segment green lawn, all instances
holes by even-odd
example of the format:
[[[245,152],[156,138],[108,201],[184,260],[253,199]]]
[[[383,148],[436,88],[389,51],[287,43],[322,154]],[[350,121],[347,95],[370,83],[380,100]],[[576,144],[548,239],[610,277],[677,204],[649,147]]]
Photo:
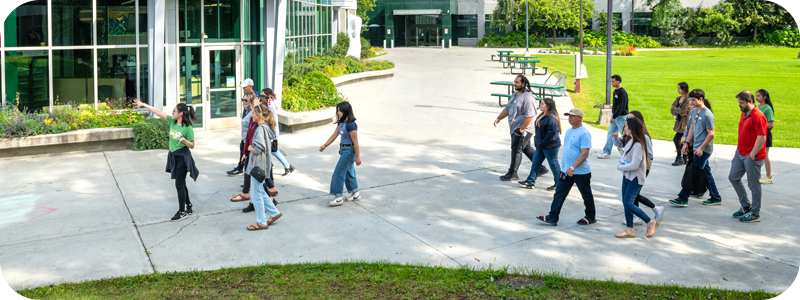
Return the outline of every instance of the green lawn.
[[[775,147],[800,147],[800,123],[800,59],[797,59],[800,49],[784,48],[743,48],[681,51],[640,51],[635,57],[613,57],[612,73],[620,75],[630,98],[630,109],[642,111],[653,138],[671,140],[674,135],[672,130],[674,121],[668,109],[677,95],[677,83],[684,81],[689,84],[690,89],[699,88],[704,90],[713,108],[716,122],[716,144],[735,144],[737,140],[737,131],[740,114],[735,95],[742,90],[756,91],[763,88],[769,91],[775,108],[776,124],[773,130]],[[596,123],[599,110],[591,107],[605,101],[605,56],[583,56],[589,78],[582,80],[582,95],[573,94],[574,57],[563,55],[549,55],[537,53],[542,66],[549,66],[551,71],[559,70],[569,77],[567,86],[575,106],[582,109],[588,116],[585,121]]]
[[[76,284],[65,284],[18,291],[23,296],[34,299],[607,299],[768,299],[778,295],[759,291],[742,292],[707,288],[690,288],[677,286],[646,285],[605,281],[570,279],[555,275],[532,274],[524,275],[515,274],[506,270],[475,270],[465,266],[457,269],[383,263],[355,263],[318,263],[283,265],[268,265],[206,271],[152,274],[93,281]]]

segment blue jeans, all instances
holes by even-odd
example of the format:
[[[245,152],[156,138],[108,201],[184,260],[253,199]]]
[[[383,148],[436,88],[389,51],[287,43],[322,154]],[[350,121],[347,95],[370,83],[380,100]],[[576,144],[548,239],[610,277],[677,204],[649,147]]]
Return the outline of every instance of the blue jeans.
[[[279,151],[273,152],[271,152],[272,156],[276,157],[279,161],[284,167],[284,168],[288,168],[291,166],[282,154],[279,149]]]
[[[621,115],[614,119],[614,123],[609,123],[609,129],[607,135],[607,140],[605,145],[603,149],[603,153],[610,154],[613,147],[613,133],[622,131],[627,117],[627,115]]]
[[[263,183],[259,183],[256,179],[250,176],[252,190],[250,196],[253,203],[257,219],[257,223],[262,226],[267,226],[267,220],[266,213],[271,217],[275,217],[280,213],[265,190]]]
[[[550,220],[557,223],[558,222],[560,213],[564,203],[573,185],[577,185],[584,202],[585,210],[585,216],[587,221],[594,220],[596,217],[595,205],[593,195],[591,188],[591,173],[586,174],[575,174],[572,176],[566,176],[565,180],[559,180],[549,214]]]
[[[537,178],[541,168],[543,162],[546,158],[549,164],[554,177],[554,184],[557,186],[559,182],[560,174],[561,174],[560,169],[561,169],[558,162],[558,155],[559,147],[550,149],[546,149],[536,148],[532,161],[532,168],[530,173],[526,180],[526,181],[530,183],[535,184]]]
[[[355,192],[359,190],[355,168],[355,152],[353,146],[340,147],[339,152],[340,156],[331,179],[330,194],[335,196],[342,195],[344,186],[346,186],[348,192]]]
[[[634,205],[634,201],[641,190],[643,186],[638,184],[638,178],[634,178],[634,181],[629,180],[623,176],[622,193],[622,200],[624,207],[626,221],[627,227],[632,228],[633,226],[633,216],[636,215],[646,223],[649,223],[651,219],[638,207]]]
[[[721,197],[716,186],[711,169],[708,163],[711,153],[706,153],[704,152],[702,156],[698,156],[693,154],[693,160],[692,165],[702,168],[705,170],[707,178],[706,187],[709,193],[710,198],[714,200],[720,200],[721,202]],[[690,194],[690,191],[682,189],[678,195],[678,198],[683,201],[687,201]]]

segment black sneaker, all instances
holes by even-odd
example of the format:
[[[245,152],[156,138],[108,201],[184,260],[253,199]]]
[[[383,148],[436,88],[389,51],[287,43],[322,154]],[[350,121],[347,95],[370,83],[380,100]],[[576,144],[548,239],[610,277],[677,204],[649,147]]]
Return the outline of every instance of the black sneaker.
[[[549,217],[550,216],[538,216],[537,219],[538,220],[549,224],[555,226],[557,226],[557,223],[552,221]]]
[[[238,176],[243,175],[243,171],[237,168],[236,168],[226,173],[230,176]]]
[[[186,207],[186,212],[188,215],[192,215],[193,214],[193,210],[192,209],[193,205],[191,204],[187,204]]]
[[[294,170],[295,172],[295,169],[291,164],[289,168],[285,168],[285,173],[280,176],[286,176],[290,175]]]
[[[685,163],[682,157],[677,157],[679,158],[676,158],[674,162],[673,161],[672,166],[679,166],[685,164]]]
[[[186,212],[182,212],[178,211],[171,219],[171,221],[179,221],[184,219],[188,217],[188,215]]]
[[[548,191],[554,191],[556,190],[556,186],[554,183],[554,185],[547,188],[545,189]]]
[[[549,173],[549,169],[543,165],[542,165],[540,169],[540,171],[538,175],[538,176],[542,176],[548,173]]]
[[[242,210],[244,213],[253,212],[255,210],[254,207],[253,203],[251,202],[250,202],[247,207]]]
[[[587,225],[596,223],[596,219],[589,219],[585,217],[577,221],[577,224],[582,225]]]
[[[503,181],[507,181],[518,180],[519,178],[517,174],[515,173],[508,173],[500,177],[500,180]]]
[[[535,185],[535,184],[527,182],[526,180],[522,180],[524,181],[519,181],[518,183],[521,187],[529,189],[533,189]]]
[[[714,198],[710,198],[706,200],[701,204],[706,205],[721,205],[721,199],[717,200],[713,199]]]
[[[277,204],[279,203],[275,200],[277,199],[272,198],[272,201],[275,206],[279,205]]]

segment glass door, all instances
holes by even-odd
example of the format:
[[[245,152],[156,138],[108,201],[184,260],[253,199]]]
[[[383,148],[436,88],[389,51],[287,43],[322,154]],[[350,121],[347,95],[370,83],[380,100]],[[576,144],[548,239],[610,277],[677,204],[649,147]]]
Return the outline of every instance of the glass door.
[[[203,75],[203,91],[205,100],[203,104],[203,122],[205,129],[212,129],[234,127],[239,126],[240,120],[237,116],[241,109],[239,87],[241,80],[239,73],[239,67],[241,54],[237,46],[227,46],[225,47],[206,47],[204,52]]]

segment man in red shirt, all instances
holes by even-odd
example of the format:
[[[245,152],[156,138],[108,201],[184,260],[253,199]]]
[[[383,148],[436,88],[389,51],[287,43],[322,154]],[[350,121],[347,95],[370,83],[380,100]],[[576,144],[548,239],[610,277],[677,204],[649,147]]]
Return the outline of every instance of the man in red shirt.
[[[765,147],[767,128],[766,118],[762,112],[754,106],[754,95],[748,91],[742,91],[736,96],[742,114],[740,118],[737,149],[731,165],[729,179],[739,198],[741,208],[732,217],[738,217],[741,222],[760,222],[760,210],[762,194],[761,187],[759,182],[760,172],[766,156]],[[742,182],[742,177],[747,174],[748,186],[752,194],[752,206],[748,198],[747,193]]]

